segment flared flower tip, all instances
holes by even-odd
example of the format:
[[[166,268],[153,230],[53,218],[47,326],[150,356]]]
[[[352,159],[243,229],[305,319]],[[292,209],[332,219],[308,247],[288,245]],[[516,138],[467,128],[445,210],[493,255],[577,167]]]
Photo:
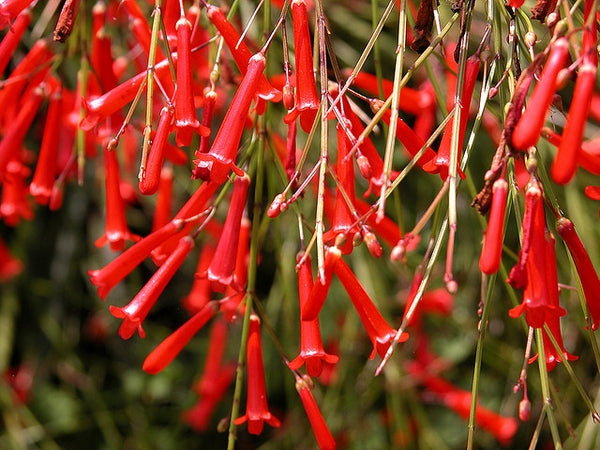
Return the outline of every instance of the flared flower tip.
[[[124,319],[120,327],[118,332],[121,338],[128,339],[132,337],[136,330],[137,330],[141,338],[145,338],[146,336],[145,332],[141,326],[141,322],[138,318],[132,317],[122,308],[111,305],[109,308],[110,313],[115,317],[120,319]]]
[[[303,353],[298,356],[288,363],[288,367],[292,370],[298,370],[302,365],[306,364],[306,371],[309,376],[314,377],[319,377],[323,371],[324,364],[334,365],[339,361],[339,357],[336,355],[328,354],[324,352],[315,352],[312,354]]]
[[[102,300],[106,300],[105,299],[109,292],[112,287],[107,284],[102,275],[102,270],[98,269],[96,270],[89,270],[88,275],[93,285],[97,287],[98,294]]]

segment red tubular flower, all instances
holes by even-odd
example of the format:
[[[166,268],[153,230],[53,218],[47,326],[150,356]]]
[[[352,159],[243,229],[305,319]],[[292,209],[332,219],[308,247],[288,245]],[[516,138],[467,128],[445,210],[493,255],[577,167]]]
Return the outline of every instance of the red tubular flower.
[[[398,107],[403,111],[415,115],[419,115],[423,109],[430,107],[434,100],[432,96],[423,94],[423,92],[407,87],[403,87],[400,96],[400,101]],[[353,82],[354,86],[367,92],[372,95],[378,95],[378,84],[377,77],[366,72],[359,72]],[[393,84],[392,80],[382,79],[384,97],[391,97],[393,90]]]
[[[32,18],[31,11],[25,10],[18,15],[8,31],[5,35],[0,43],[0,73],[4,73],[5,69],[12,57],[15,50],[20,42],[23,35],[30,23]]]
[[[239,235],[239,239],[235,261],[235,266],[233,280],[225,291],[225,298],[220,304],[220,310],[229,322],[234,322],[239,314],[243,314],[244,310],[242,302],[246,294],[244,289],[247,283],[251,226],[251,221],[246,217],[242,217]]]
[[[525,110],[518,122],[512,134],[512,143],[515,148],[520,150],[524,150],[536,144],[541,132],[546,116],[548,110],[552,102],[554,94],[556,90],[556,80],[560,71],[564,66],[569,54],[569,46],[567,38],[561,37],[554,42],[551,49],[546,63],[542,71],[538,82],[534,88],[528,102]]]
[[[85,115],[80,124],[81,130],[88,131],[95,127],[100,121],[111,115],[133,101],[140,87],[145,81],[147,77],[147,71],[145,70],[98,97],[91,99],[84,99],[83,106],[85,109]],[[171,76],[169,70],[169,64],[167,60],[163,60],[155,65],[155,76],[162,80]],[[173,54],[173,59],[177,60],[177,54]]]
[[[182,230],[185,224],[181,219],[174,219],[164,226],[153,232],[136,243],[118,256],[102,269],[88,271],[91,283],[98,287],[98,295],[104,300],[112,288],[122,280],[136,267],[159,245]]]
[[[130,232],[127,226],[125,214],[125,205],[120,190],[120,182],[119,167],[117,159],[116,152],[105,147],[104,151],[105,171],[106,205],[106,225],[105,232],[101,237],[96,240],[95,245],[101,247],[109,243],[111,250],[116,251],[123,250],[124,246],[125,240],[138,241],[140,237]]]
[[[7,166],[4,176],[4,180],[0,204],[0,216],[8,226],[14,227],[18,225],[21,219],[30,220],[33,218],[33,212],[27,195],[28,191],[26,184],[26,179],[30,174],[30,169],[17,159],[13,159]]]
[[[202,213],[206,208],[208,202],[219,186],[219,185],[209,182],[201,185],[181,208],[174,218],[175,219],[187,220]],[[195,221],[189,221],[174,235],[167,239],[154,249],[152,251],[152,258],[159,266],[175,248],[180,238],[188,234],[195,225]]]
[[[0,182],[6,177],[7,167],[10,161],[17,157],[22,147],[22,143],[28,130],[32,123],[45,95],[42,88],[37,87],[27,95],[14,120],[6,131],[0,142]]]
[[[201,134],[208,135],[210,130],[202,126],[198,120],[195,107],[192,81],[191,50],[190,45],[191,31],[192,31],[190,22],[186,18],[182,18],[177,21],[176,27],[177,31],[177,51],[178,55],[176,76],[177,78],[177,89],[175,93],[175,125],[177,128],[177,144],[181,146],[188,146],[191,141],[193,132],[195,131]]]
[[[6,282],[15,277],[21,273],[23,269],[23,263],[12,255],[9,249],[4,242],[0,238],[0,283]]]
[[[576,231],[572,222],[566,217],[562,217],[557,220],[556,227],[557,232],[565,242],[573,259],[584,293],[588,309],[592,319],[592,329],[597,330],[600,320],[600,302],[597,297],[600,290],[600,280],[594,268],[588,253],[581,241]]]
[[[26,8],[32,4],[35,0],[3,0],[0,4],[0,30],[10,25],[17,16]]]
[[[463,390],[446,381],[440,377],[430,376],[423,377],[423,383],[426,388],[437,396],[444,405],[454,411],[463,418],[468,419],[470,415],[472,396],[471,392]],[[484,429],[494,436],[501,445],[509,445],[518,428],[518,423],[515,418],[502,416],[478,404],[475,419],[478,426]]]
[[[316,319],[324,303],[333,278],[333,274],[337,263],[341,258],[341,251],[335,247],[329,247],[326,252],[324,264],[324,279],[322,280],[318,277],[311,290],[307,300],[303,305],[301,311],[301,321],[311,321]]]
[[[460,101],[461,105],[458,107],[462,108],[460,116],[458,146],[457,165],[460,165],[460,158],[467,126],[472,96],[477,79],[480,66],[480,60],[478,55],[473,55],[466,60],[464,81]],[[442,180],[446,180],[448,176],[451,154],[451,144],[453,133],[454,116],[446,125],[438,151],[437,155],[422,168],[430,173],[439,173]],[[464,179],[464,174],[457,168],[460,176]]]
[[[509,315],[515,319],[525,312],[527,324],[534,328],[542,328],[552,315],[559,317],[567,313],[558,304],[557,300],[555,305],[549,301],[555,294],[558,299],[558,282],[549,283],[550,276],[556,281],[556,258],[550,260],[549,249],[549,241],[552,240],[551,251],[554,252],[554,240],[547,230],[543,202],[539,199],[534,206],[530,235],[530,243],[526,263],[526,282],[522,304],[510,310]]]
[[[217,97],[217,93],[214,90],[207,88],[204,93],[204,99],[202,115],[202,120],[201,124],[209,130],[211,126]],[[200,138],[199,148],[196,152],[196,156],[201,153],[207,153],[209,149],[209,135],[202,135]]]
[[[249,333],[247,345],[247,391],[246,414],[235,419],[234,423],[238,425],[248,422],[248,433],[256,435],[261,434],[265,422],[273,427],[280,427],[280,421],[269,411],[267,401],[264,371],[261,342],[260,329],[260,319],[254,313],[250,318]]]
[[[335,265],[335,272],[342,283],[352,302],[374,347],[373,351],[370,356],[370,360],[374,358],[376,352],[383,358],[396,335],[396,331],[385,320],[348,265],[340,258]],[[408,333],[403,333],[398,342],[404,342],[409,338]]]
[[[497,272],[500,266],[502,254],[502,248],[504,229],[504,221],[506,209],[508,185],[504,178],[500,178],[494,182],[492,189],[492,201],[488,224],[479,261],[479,268],[483,273],[490,274]]]
[[[336,443],[323,417],[311,391],[305,381],[300,378],[298,378],[295,385],[297,391],[300,396],[302,403],[314,433],[319,449],[324,450],[336,449]]]
[[[248,66],[248,70],[240,84],[219,129],[209,152],[197,154],[196,167],[193,172],[193,176],[206,181],[210,180],[220,186],[226,180],[230,170],[235,170],[239,176],[241,172],[235,165],[235,159],[253,97],[257,90],[259,81],[265,67],[266,62],[264,56],[259,53],[251,58]]]
[[[556,156],[551,167],[551,174],[554,181],[560,184],[567,184],[575,174],[580,153],[580,149],[586,123],[589,113],[595,85],[598,62],[598,54],[596,50],[597,38],[597,21],[593,20],[590,29],[583,29],[582,56],[583,63],[579,69],[571,103]],[[588,0],[585,4],[585,17],[589,16],[592,3]]]
[[[129,304],[123,307],[110,306],[110,311],[113,316],[124,320],[119,329],[119,335],[124,339],[129,339],[137,330],[141,338],[145,338],[145,333],[142,327],[142,323],[158,299],[158,298],[194,246],[194,242],[192,238],[185,236],[180,240],[176,249],[159,268],[150,279]]]
[[[314,123],[319,105],[319,98],[317,92],[312,60],[313,55],[308,22],[307,6],[304,0],[292,0],[291,6],[294,37],[296,89],[296,99],[294,109],[286,116],[285,121],[289,123],[295,120],[299,115],[301,128],[308,133]]]
[[[159,121],[156,132],[152,142],[145,169],[141,175],[142,177],[139,183],[139,189],[142,194],[147,195],[152,195],[158,190],[160,179],[160,175],[164,159],[167,142],[171,127],[173,123],[174,109],[168,105],[161,109]]]
[[[353,159],[349,156],[349,152],[351,145],[342,125],[339,122],[336,127],[337,135],[337,150],[336,175],[341,186],[336,186],[335,205],[334,213],[331,219],[332,225],[330,230],[325,234],[324,239],[327,241],[334,241],[343,254],[348,254],[352,252],[353,248],[353,238],[355,234],[360,232],[356,222],[357,221],[352,211],[356,198],[355,194],[354,165]]]
[[[182,304],[187,311],[191,314],[194,314],[202,309],[211,299],[211,294],[210,281],[203,275],[206,273],[215,253],[215,247],[211,243],[207,243],[201,248],[195,274],[196,275],[189,294],[182,299]]]
[[[425,145],[425,141],[409,126],[401,118],[397,118],[396,137],[404,146],[409,155],[414,157],[421,149]],[[436,153],[429,146],[417,161],[417,163],[420,167],[424,167],[427,163],[431,161],[436,157]],[[383,121],[389,125],[391,117],[391,111],[387,110],[384,114]]]
[[[306,363],[306,369],[309,376],[313,377],[317,377],[321,375],[323,368],[323,362],[330,364],[335,364],[340,358],[336,355],[331,355],[326,353],[323,346],[318,318],[310,321],[301,320],[300,329],[300,335],[301,345],[300,354],[287,365],[293,370],[298,370],[302,365]],[[302,310],[307,301],[313,286],[313,281],[310,256],[306,255],[298,271],[298,288],[300,304],[300,310]],[[299,254],[297,258],[299,263],[302,258],[303,254]]]
[[[252,54],[245,42],[240,42],[241,36],[228,20],[221,9],[209,4],[205,4],[207,12],[207,16],[211,22],[217,29],[223,38],[232,55],[237,66],[246,78],[246,73],[250,68],[250,62],[252,58]],[[277,102],[281,100],[281,92],[273,87],[266,78],[261,69],[261,74],[255,76],[257,77],[255,89],[253,89],[253,95],[256,95],[263,100]]]
[[[202,376],[195,386],[194,390],[201,396],[209,396],[213,395],[213,386],[215,382],[220,376],[224,368],[222,364],[223,356],[227,342],[228,328],[228,322],[220,315],[213,323],[209,339],[209,345],[206,357]]]
[[[161,169],[159,184],[154,213],[152,227],[152,231],[155,231],[169,222],[171,215],[173,196],[173,171],[170,166],[166,166]]]
[[[236,261],[236,251],[238,247],[242,217],[244,212],[247,194],[250,182],[249,176],[245,175],[234,180],[234,188],[228,214],[223,227],[223,231],[217,245],[215,255],[207,271],[207,276],[213,290],[219,292],[223,292],[227,286],[232,283]]]
[[[60,128],[62,117],[62,96],[61,89],[59,88],[51,94],[44,129],[41,146],[33,178],[29,187],[30,192],[36,202],[42,205],[48,204],[56,176],[58,160],[58,154],[60,138]]]
[[[507,282],[516,289],[524,289],[527,285],[528,281],[527,268],[527,263],[533,238],[534,224],[536,213],[541,214],[538,207],[542,202],[542,194],[541,187],[538,182],[529,183],[526,189],[525,196],[525,210],[522,223],[522,240],[521,249],[519,253],[519,260],[511,270]],[[545,229],[545,219],[542,205],[541,216],[537,219],[541,224],[536,225],[542,228],[537,230],[538,234]],[[540,252],[541,246],[538,250]]]
[[[565,350],[560,327],[560,317],[566,313],[559,305],[559,295],[558,288],[553,288],[558,285],[558,279],[556,267],[555,241],[553,235],[548,233],[546,239],[546,271],[547,281],[549,295],[548,302],[550,309],[545,323],[557,344],[559,349],[554,346],[545,327],[542,330],[542,337],[544,345],[544,354],[546,361],[546,367],[547,371],[552,371],[556,364],[565,358],[568,360],[575,360],[579,357],[570,354]],[[529,362],[534,362],[535,357],[532,357]]]
[[[10,125],[9,129],[15,128],[15,117],[21,114],[26,105],[31,99],[31,95],[24,96],[23,93],[27,86],[33,87],[38,85],[42,82],[49,70],[49,63],[53,56],[53,53],[46,41],[39,39],[33,46],[4,82],[4,87],[0,92],[0,122],[5,126]],[[19,101],[22,97],[26,100],[22,103]]]
[[[210,302],[158,345],[145,359],[142,367],[144,371],[150,374],[156,374],[162,371],[181,351],[193,337],[215,314],[218,310],[218,301]]]

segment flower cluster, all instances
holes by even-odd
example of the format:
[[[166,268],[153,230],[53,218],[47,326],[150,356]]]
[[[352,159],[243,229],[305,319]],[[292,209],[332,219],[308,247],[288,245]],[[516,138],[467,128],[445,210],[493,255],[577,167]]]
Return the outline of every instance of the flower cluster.
[[[471,25],[475,2],[457,2],[451,19],[440,21],[439,6],[425,0],[416,9],[411,1],[389,2],[361,57],[336,54],[326,6],[322,1],[294,0],[263,5],[264,17],[207,3],[186,1],[98,0],[92,7],[67,0],[56,14],[53,42],[29,29],[46,15],[34,1],[4,0],[0,2],[0,72],[7,74],[0,83],[0,219],[11,229],[36,217],[32,201],[55,212],[63,206],[67,184],[101,184],[104,230],[94,237],[96,245],[117,253],[112,260],[88,269],[88,281],[119,323],[120,338],[145,337],[150,319],[169,299],[168,291],[193,259],[193,281],[181,303],[189,317],[148,354],[141,369],[154,376],[167,368],[205,328],[210,328],[203,373],[194,386],[199,401],[182,418],[197,431],[207,431],[215,411],[234,385],[232,406],[226,421],[231,445],[243,423],[252,436],[264,433],[264,424],[285,430],[290,415],[268,395],[277,372],[294,385],[319,447],[328,450],[345,441],[342,425],[327,426],[331,408],[320,393],[346,376],[340,368],[358,354],[363,365],[376,359],[378,375],[402,358],[389,372],[409,380],[425,403],[433,400],[469,421],[469,443],[477,425],[503,446],[511,443],[520,423],[513,417],[480,405],[478,376],[469,392],[440,371],[457,363],[437,350],[426,316],[455,317],[454,300],[461,298],[467,278],[453,257],[463,255],[459,222],[463,179],[473,188],[483,178],[483,187],[472,203],[487,220],[477,268],[482,275],[480,310],[472,313],[480,328],[474,374],[478,374],[496,274],[507,273],[505,286],[514,298],[522,290],[522,303],[502,306],[502,317],[519,320],[533,338],[540,357],[530,357],[530,339],[518,385],[524,392],[521,420],[530,414],[526,380],[527,366],[539,359],[542,382],[557,365],[578,359],[566,350],[560,320],[572,309],[561,306],[568,266],[576,273],[586,324],[592,337],[600,323],[599,278],[588,250],[552,190],[553,184],[576,189],[577,168],[600,175],[600,138],[591,136],[588,116],[600,123],[600,95],[596,90],[599,2],[584,0],[560,16],[555,3],[540,0],[530,15],[541,22],[550,39],[541,47],[521,1],[510,1],[481,31]],[[376,55],[373,68],[365,60],[390,20],[399,22],[394,72],[384,73]],[[0,283],[11,281],[25,269],[8,244],[0,239]],[[118,285],[149,263],[153,271],[127,300]],[[64,76],[72,53],[66,45],[76,39],[84,46],[75,82]],[[573,91],[558,133],[551,108],[562,91]],[[399,287],[407,292],[403,315],[389,293]],[[354,324],[352,334],[359,344],[350,352],[344,342],[346,323]],[[557,252],[553,230],[564,242],[569,255]],[[507,66],[502,42],[505,30],[511,45]],[[283,297],[280,315],[271,308],[275,294]],[[599,200],[598,188],[588,185],[584,193]],[[549,401],[548,383],[542,383],[542,399]],[[541,412],[554,422],[549,402]],[[237,365],[229,358],[228,351],[238,350]],[[548,226],[547,212],[554,215],[555,228]],[[393,272],[395,282],[377,283]],[[474,153],[482,164],[468,164]],[[147,227],[133,217],[147,217]],[[490,165],[482,177],[475,171]]]

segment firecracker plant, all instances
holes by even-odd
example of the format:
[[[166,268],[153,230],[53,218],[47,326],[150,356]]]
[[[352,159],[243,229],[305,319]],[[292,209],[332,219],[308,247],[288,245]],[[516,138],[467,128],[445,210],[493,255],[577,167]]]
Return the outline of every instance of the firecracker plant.
[[[600,253],[597,210],[600,191],[600,90],[598,76],[598,0],[372,1],[272,0],[207,3],[203,0],[0,0],[0,349],[1,448],[540,448],[594,449],[600,447],[599,398]]]

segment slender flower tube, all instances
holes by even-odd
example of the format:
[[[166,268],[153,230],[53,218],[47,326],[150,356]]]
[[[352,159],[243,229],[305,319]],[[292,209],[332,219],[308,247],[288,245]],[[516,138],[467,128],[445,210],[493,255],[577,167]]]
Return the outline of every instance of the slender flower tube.
[[[214,113],[215,105],[217,97],[217,92],[209,88],[207,88],[204,93],[204,100],[202,114],[202,120],[201,122],[202,126],[209,130],[211,126]],[[207,153],[209,149],[209,135],[201,135],[200,138],[199,148],[196,152],[196,156],[201,153]]]
[[[236,251],[238,247],[242,218],[245,207],[247,195],[250,183],[249,177],[246,175],[235,178],[233,192],[228,213],[224,224],[222,233],[216,248],[215,254],[207,272],[207,277],[211,284],[211,288],[215,291],[219,292],[223,292],[227,286],[232,283],[236,261]]]
[[[374,347],[370,357],[372,360],[377,352],[383,358],[396,335],[396,330],[391,327],[383,317],[348,265],[340,258],[335,265],[335,272],[342,283],[352,302]],[[408,333],[403,333],[398,342],[405,342],[409,337]]]
[[[337,150],[336,175],[341,186],[336,186],[335,205],[334,213],[331,219],[331,230],[323,236],[326,241],[332,240],[338,244],[337,247],[345,254],[351,253],[353,248],[353,236],[359,232],[356,219],[352,213],[356,198],[355,193],[354,164],[353,159],[349,157],[349,150],[351,145],[341,124],[338,123],[336,127],[337,135]]]
[[[160,174],[159,186],[156,201],[152,226],[152,231],[155,231],[169,222],[172,214],[173,192],[173,184],[174,180],[173,171],[170,165],[162,167]]]
[[[542,203],[542,196],[541,185],[536,181],[528,184],[525,194],[525,210],[522,223],[522,243],[518,261],[511,270],[507,282],[516,289],[524,289],[527,285],[528,281],[527,268],[527,263],[533,239],[534,229],[534,222],[536,215],[540,213],[538,205]],[[540,228],[537,233],[543,232],[545,225],[545,218]],[[538,217],[538,222],[542,222],[542,217]],[[541,213],[543,216],[543,206]]]
[[[37,86],[25,99],[18,113],[0,141],[0,182],[6,177],[6,170],[10,161],[17,157],[21,149],[23,140],[37,113],[45,96],[43,89]]]
[[[473,55],[467,59],[465,70],[464,82],[460,99],[461,104],[456,106],[462,108],[460,116],[458,146],[457,165],[460,164],[460,158],[463,146],[469,114],[472,97],[480,67],[480,59],[478,55]],[[439,173],[442,180],[446,180],[450,171],[451,147],[454,125],[454,116],[446,125],[438,151],[437,155],[422,168],[430,173]],[[464,178],[464,174],[458,170],[461,177]]]
[[[588,114],[591,101],[591,93],[595,87],[597,65],[585,64],[580,70],[577,79],[571,105],[558,151],[551,167],[551,174],[554,181],[560,184],[565,184],[569,182],[575,174],[585,125]]]
[[[102,120],[118,111],[126,105],[132,102],[141,86],[145,81],[147,77],[147,71],[145,70],[117,86],[99,97],[91,99],[84,99],[83,106],[85,109],[85,115],[80,124],[81,129],[88,131],[94,127]],[[155,65],[155,76],[162,80],[166,77],[170,77],[168,60],[163,60]],[[177,55],[175,52],[172,59],[177,60]]]
[[[142,323],[175,273],[194,246],[194,242],[191,237],[185,236],[180,240],[178,245],[175,250],[159,268],[150,279],[129,304],[123,307],[110,306],[110,312],[117,318],[124,319],[119,329],[119,335],[124,339],[130,339],[137,330],[141,338],[145,338],[145,332],[142,327]]]
[[[492,189],[492,203],[482,250],[479,261],[479,267],[482,272],[489,275],[497,272],[500,266],[502,254],[502,247],[504,231],[504,223],[507,199],[508,185],[504,178],[500,178],[494,182]]]
[[[250,248],[251,222],[245,215],[241,220],[239,239],[235,261],[235,266],[232,283],[225,289],[225,299],[220,302],[220,311],[228,321],[233,323],[239,314],[243,314],[245,310],[244,306],[242,302],[246,294],[245,289],[247,282],[249,256]]]
[[[300,335],[301,345],[300,354],[287,365],[293,370],[297,370],[305,363],[308,376],[317,377],[321,375],[323,368],[323,362],[330,364],[334,364],[338,362],[339,356],[327,354],[324,348],[321,336],[318,318],[310,321],[301,320],[300,329]],[[306,255],[298,271],[298,289],[301,311],[308,298],[313,286],[313,281],[310,256]],[[298,263],[302,260],[302,254],[299,254],[297,258]]]
[[[195,131],[208,135],[209,130],[201,126],[196,114],[192,81],[191,50],[190,46],[191,32],[192,31],[190,22],[183,17],[177,21],[176,27],[177,33],[177,41],[178,45],[177,50],[179,56],[177,62],[177,88],[175,94],[175,125],[177,129],[177,143],[181,146],[188,146],[191,142],[193,132]]]
[[[227,321],[220,315],[213,322],[210,334],[208,350],[206,357],[202,376],[195,386],[195,391],[202,396],[209,396],[213,395],[213,384],[223,371],[223,357],[227,343],[228,327]]]
[[[246,73],[250,68],[250,62],[252,58],[252,54],[244,41],[240,42],[241,36],[228,20],[221,9],[210,4],[206,4],[207,16],[211,22],[217,29],[223,38],[233,57],[238,68],[245,77]],[[281,100],[281,92],[273,87],[262,72],[257,78],[256,85],[253,94],[264,100],[269,101],[277,102]]]
[[[260,319],[254,313],[250,318],[249,333],[247,345],[247,390],[246,413],[242,416],[235,419],[234,424],[239,425],[248,422],[248,433],[256,435],[261,434],[265,422],[273,427],[280,427],[280,421],[269,411],[267,401],[264,370],[261,342],[260,329]]]
[[[30,193],[38,204],[47,205],[49,201],[55,180],[57,170],[60,135],[60,127],[62,119],[62,98],[61,87],[51,94],[44,129],[40,151],[38,158],[34,175],[29,187]]]
[[[421,149],[425,145],[425,141],[409,126],[401,118],[397,118],[396,137],[404,146],[409,155],[414,157]],[[431,161],[436,157],[436,153],[429,146],[417,161],[418,165],[423,168],[427,163]],[[384,113],[383,120],[389,125],[391,116],[391,112],[389,110]]]
[[[205,275],[211,262],[214,257],[215,251],[215,246],[211,243],[207,243],[201,248],[195,273],[195,277],[189,294],[182,299],[182,304],[187,311],[191,314],[194,314],[202,309],[211,299],[211,293],[210,282]]]
[[[322,280],[318,277],[311,290],[307,300],[302,306],[301,313],[301,321],[311,321],[316,319],[324,303],[330,286],[333,279],[333,274],[338,261],[341,259],[341,251],[335,247],[329,247],[326,252],[324,264],[324,279]]]
[[[139,183],[139,189],[142,194],[147,195],[152,195],[158,190],[160,179],[160,175],[163,164],[167,142],[170,130],[173,123],[174,109],[168,105],[162,108],[155,136],[152,142],[145,169],[142,173]]]
[[[186,222],[180,219],[173,219],[172,221],[145,237],[126,250],[101,269],[87,271],[91,282],[98,287],[98,295],[104,300],[113,287],[126,277],[136,267],[159,245],[182,230]]]
[[[140,237],[130,232],[127,226],[125,214],[125,205],[120,190],[120,182],[119,167],[116,152],[108,149],[105,145],[104,154],[105,176],[106,202],[106,225],[105,232],[101,237],[96,240],[95,245],[101,247],[109,243],[111,250],[116,251],[123,250],[124,246],[125,240],[138,241]]]
[[[597,330],[600,320],[600,302],[597,297],[600,292],[600,281],[588,253],[580,239],[576,231],[572,222],[566,217],[562,217],[557,220],[556,227],[557,232],[565,242],[573,259],[582,286],[586,301],[587,306],[592,319],[592,329]]]
[[[32,4],[35,0],[0,0],[0,30],[10,25],[17,16],[26,8]]]
[[[306,413],[309,420],[320,450],[331,450],[336,448],[336,443],[325,421],[310,389],[305,381],[301,378],[297,378],[295,386],[301,400]]]
[[[218,303],[214,301],[209,303],[160,343],[145,359],[142,367],[144,371],[150,374],[156,374],[162,371],[181,351],[199,330],[206,325],[211,318],[213,318],[218,309]]]
[[[0,73],[4,73],[5,69],[12,57],[15,50],[20,42],[25,31],[31,22],[32,16],[30,10],[25,10],[18,15],[12,24],[9,32],[6,33],[0,43]]]
[[[552,272],[556,272],[556,258],[548,262],[548,246],[546,241],[549,235],[547,232],[543,202],[539,200],[534,207],[530,236],[531,240],[526,263],[526,275],[527,279],[522,304],[509,310],[509,315],[515,319],[525,312],[527,324],[534,328],[542,328],[551,315],[561,316],[567,313],[557,305],[550,304],[550,296],[558,293],[558,282],[550,286],[548,279]]]
[[[259,53],[251,58],[248,66],[248,70],[240,84],[219,129],[209,152],[197,154],[196,167],[193,172],[193,176],[206,181],[210,180],[218,185],[224,184],[230,170],[234,170],[239,176],[243,174],[235,165],[235,159],[252,100],[258,86],[259,78],[263,73],[266,62],[264,56]]]
[[[556,90],[556,82],[559,72],[564,66],[569,55],[569,44],[567,38],[561,37],[554,42],[551,49],[546,63],[542,71],[538,82],[534,88],[526,107],[525,111],[520,118],[512,134],[512,143],[515,148],[519,150],[524,150],[536,144],[541,132],[546,116],[548,110],[552,102],[554,94]]]
[[[21,219],[30,220],[33,218],[33,212],[27,194],[26,179],[30,174],[30,169],[26,166],[18,159],[14,159],[7,165],[4,177],[4,181],[2,189],[0,204],[0,216],[8,226],[14,227],[18,225]]]
[[[46,40],[41,39],[36,41],[25,57],[19,63],[4,82],[4,87],[0,92],[0,123],[5,125],[10,124],[10,128],[14,127],[15,116],[21,113],[25,106],[20,101],[21,96],[28,100],[30,96],[24,97],[23,92],[28,85],[32,87],[40,84],[49,70],[49,62],[53,58],[54,54]]]
[[[310,32],[308,22],[307,6],[304,0],[292,0],[291,6],[294,37],[296,80],[296,96],[294,109],[286,116],[285,121],[289,123],[295,120],[299,115],[301,128],[308,133],[311,129],[316,117],[317,111],[319,107],[319,98],[317,92],[312,59],[313,52],[310,37]]]
[[[158,246],[152,250],[152,258],[154,262],[160,265],[175,248],[180,238],[188,234],[197,222],[186,220],[197,216],[204,212],[210,199],[220,185],[209,182],[201,185],[175,215],[174,219],[179,219],[185,221],[184,225],[177,234],[168,238]]]

